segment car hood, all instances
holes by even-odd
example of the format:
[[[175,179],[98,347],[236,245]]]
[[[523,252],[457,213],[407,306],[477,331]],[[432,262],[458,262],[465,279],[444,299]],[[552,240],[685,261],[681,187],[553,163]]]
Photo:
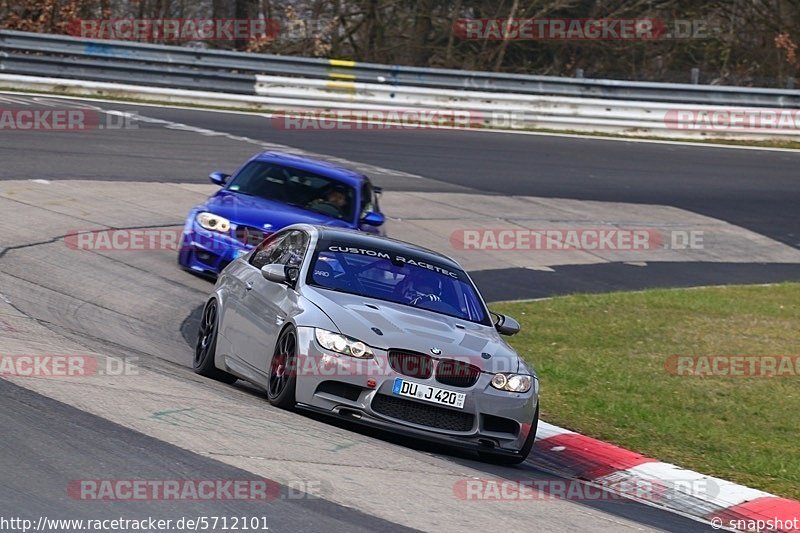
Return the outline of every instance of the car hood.
[[[451,358],[468,361],[488,372],[518,372],[520,367],[519,357],[500,337],[494,328],[474,323],[425,310],[385,301],[305,285],[303,292],[304,296],[329,316],[341,333],[360,340],[373,347],[385,350],[391,348],[413,351],[441,358]],[[441,349],[441,355],[432,354],[432,349]],[[487,359],[484,354],[492,356]]]
[[[224,190],[221,190],[196,209],[203,211],[207,211],[229,219],[232,223],[251,226],[268,231],[276,231],[286,226],[297,223],[304,223],[324,225],[339,227],[352,227],[347,222],[321,214],[288,205],[281,202]]]

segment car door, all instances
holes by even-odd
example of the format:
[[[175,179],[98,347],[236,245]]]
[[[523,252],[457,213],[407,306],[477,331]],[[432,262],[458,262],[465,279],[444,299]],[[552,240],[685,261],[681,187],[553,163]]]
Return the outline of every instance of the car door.
[[[252,270],[256,273],[251,280],[252,287],[242,301],[242,324],[245,329],[239,353],[241,359],[258,372],[266,373],[279,335],[288,316],[298,310],[299,296],[295,289],[284,283],[277,283],[266,280],[261,274],[260,268],[268,264],[277,264],[300,268],[310,240],[307,233],[294,229],[286,235],[270,253],[254,254],[251,259]]]
[[[286,237],[287,233],[276,233],[258,245],[247,263],[237,262],[226,272],[229,277],[228,285],[230,296],[227,300],[225,314],[225,328],[223,333],[232,347],[232,354],[236,359],[243,360],[242,355],[247,341],[246,337],[252,333],[251,328],[247,322],[247,314],[244,309],[255,286],[256,279],[261,278],[260,267],[256,268],[255,263],[262,264],[267,264],[272,257],[279,257],[277,251],[282,241]]]

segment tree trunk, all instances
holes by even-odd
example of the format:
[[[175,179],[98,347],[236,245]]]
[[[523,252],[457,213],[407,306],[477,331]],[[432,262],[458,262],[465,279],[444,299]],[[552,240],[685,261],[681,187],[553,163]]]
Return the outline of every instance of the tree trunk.
[[[427,46],[428,40],[432,27],[432,0],[418,0],[414,22],[412,43],[411,46],[411,58],[412,64],[420,66],[426,66],[430,55],[430,51]]]
[[[494,70],[495,72],[499,71],[502,67],[503,63],[509,40],[507,39],[503,39],[500,46],[494,66]],[[506,23],[510,24],[515,17],[519,6],[519,0],[514,0]]]

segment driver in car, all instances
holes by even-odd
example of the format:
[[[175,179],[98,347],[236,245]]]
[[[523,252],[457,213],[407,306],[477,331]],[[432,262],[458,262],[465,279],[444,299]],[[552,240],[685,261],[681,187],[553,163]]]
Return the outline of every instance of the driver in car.
[[[344,185],[333,185],[328,191],[325,197],[316,199],[311,202],[309,206],[319,211],[342,218],[346,214],[348,201],[347,190]]]
[[[441,293],[442,291],[441,282],[423,271],[416,271],[412,270],[407,277],[407,281],[402,293],[403,299],[412,305],[417,305],[422,302],[437,302],[441,301]]]

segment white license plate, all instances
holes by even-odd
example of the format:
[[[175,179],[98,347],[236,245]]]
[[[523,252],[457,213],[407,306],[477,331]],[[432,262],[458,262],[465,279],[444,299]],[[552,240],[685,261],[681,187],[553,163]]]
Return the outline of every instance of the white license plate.
[[[400,378],[396,378],[393,385],[393,395],[409,397],[433,403],[454,407],[461,409],[464,408],[465,394],[446,390],[418,383],[413,382]]]

